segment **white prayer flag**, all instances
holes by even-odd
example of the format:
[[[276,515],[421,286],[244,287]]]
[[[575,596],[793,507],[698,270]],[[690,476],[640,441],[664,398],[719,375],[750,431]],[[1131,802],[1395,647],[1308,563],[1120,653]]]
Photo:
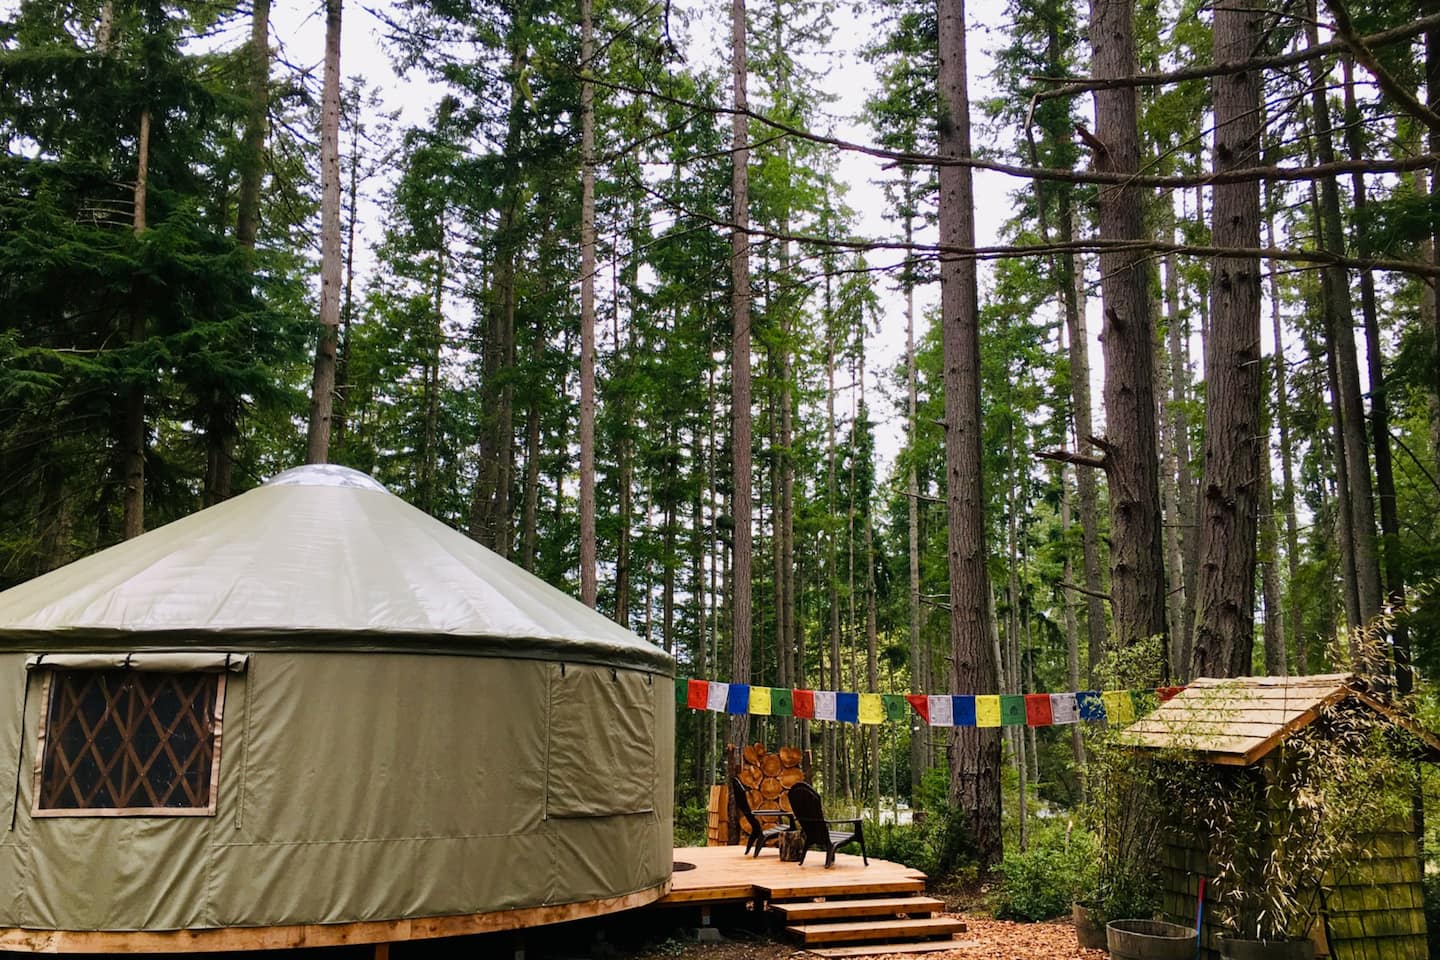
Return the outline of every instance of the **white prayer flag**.
[[[729,689],[729,683],[711,681],[708,687],[706,708],[711,711],[726,713]]]
[[[1052,722],[1057,725],[1078,723],[1079,718],[1077,700],[1075,693],[1051,693],[1051,702]]]
[[[950,695],[929,695],[928,699],[929,707],[929,722],[931,726],[953,726],[953,701]]]
[[[815,719],[835,721],[836,717],[836,693],[832,691],[821,691],[817,690],[814,694],[815,712]]]

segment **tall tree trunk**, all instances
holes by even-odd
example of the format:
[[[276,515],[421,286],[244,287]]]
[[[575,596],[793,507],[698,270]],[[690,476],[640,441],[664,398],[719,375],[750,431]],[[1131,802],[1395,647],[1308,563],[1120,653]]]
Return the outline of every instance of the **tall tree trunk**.
[[[1248,674],[1253,656],[1257,521],[1261,494],[1261,401],[1262,387],[1260,262],[1257,256],[1218,256],[1213,260],[1211,327],[1206,359],[1206,411],[1197,574],[1197,614],[1191,676],[1224,677]],[[1214,172],[1259,166],[1262,124],[1260,72],[1251,71],[1215,78],[1213,85],[1215,123]],[[1220,248],[1258,248],[1260,240],[1260,196],[1258,183],[1216,184],[1212,196],[1212,243]],[[1264,32],[1264,12],[1241,0],[1222,0],[1214,7],[1214,58],[1217,63],[1244,57],[1259,46]]]
[[[1275,349],[1273,361],[1273,381],[1275,389],[1275,421],[1278,435],[1282,483],[1280,502],[1285,514],[1285,540],[1288,578],[1284,621],[1286,628],[1286,644],[1294,653],[1293,673],[1304,675],[1307,671],[1307,658],[1300,625],[1298,520],[1296,515],[1293,458],[1290,430],[1288,389],[1278,272],[1275,261],[1269,263],[1269,279],[1272,333]],[[1268,246],[1277,247],[1274,223],[1275,199],[1267,184],[1266,225]]]
[[[321,285],[319,318],[320,328],[314,367],[307,438],[306,463],[327,463],[329,458],[333,401],[336,379],[336,349],[338,340],[341,274],[339,138],[340,101],[340,49],[343,0],[325,0],[326,20],[325,65],[322,93],[321,133]]]
[[[260,216],[260,198],[264,168],[264,148],[268,117],[270,53],[268,43],[270,0],[252,0],[251,32],[246,65],[247,107],[240,152],[240,180],[237,201],[236,240],[242,246],[253,252],[257,240]],[[203,501],[207,507],[232,496],[235,446],[238,432],[238,399],[218,386],[212,393],[205,424],[207,455]]]
[[[1076,470],[1076,487],[1082,534],[1082,565],[1084,574],[1087,642],[1087,675],[1093,682],[1096,668],[1106,648],[1107,628],[1106,615],[1101,597],[1104,592],[1104,564],[1101,559],[1097,484],[1095,476],[1087,470]],[[1068,353],[1071,371],[1071,388],[1077,449],[1086,455],[1091,452],[1090,438],[1094,433],[1088,337],[1084,301],[1084,262],[1072,254],[1061,256],[1061,270],[1069,273],[1070,285],[1062,293],[1068,341]],[[1073,213],[1070,190],[1060,194],[1060,237],[1062,244],[1073,240]]]
[[[1260,518],[1259,550],[1264,618],[1263,647],[1266,676],[1288,676],[1284,606],[1280,586],[1278,548],[1279,544],[1277,504],[1274,495],[1269,459],[1263,459],[1259,470],[1260,498],[1263,512]],[[1264,430],[1268,448],[1269,425]]]
[[[1424,284],[1422,292],[1422,307],[1429,318],[1433,355],[1432,359],[1431,386],[1437,407],[1431,416],[1432,455],[1435,467],[1440,471],[1440,292],[1436,288],[1436,282],[1433,278]],[[1440,109],[1440,28],[1430,28],[1424,35],[1425,94],[1429,107],[1433,110]],[[1427,245],[1429,263],[1440,263],[1440,218],[1432,219]],[[1428,171],[1428,192],[1432,197],[1440,191],[1440,161]],[[1440,131],[1432,127],[1427,130],[1427,149],[1430,154],[1440,156]],[[1440,14],[1440,0],[1423,0],[1421,10],[1428,15]]]
[[[1177,257],[1171,254],[1164,258],[1165,282],[1164,286],[1170,377],[1169,401],[1164,405],[1168,414],[1166,454],[1171,481],[1170,500],[1166,505],[1171,521],[1167,528],[1167,561],[1171,584],[1178,584],[1179,590],[1173,601],[1179,610],[1179,630],[1174,644],[1179,650],[1176,681],[1186,678],[1192,654],[1195,599],[1193,567],[1194,547],[1198,539],[1194,521],[1195,487],[1190,465],[1191,451],[1186,401],[1190,394],[1190,371],[1185,319],[1181,313]],[[1174,239],[1173,208],[1166,203],[1167,240]]]
[[[588,607],[595,608],[597,597],[597,572],[595,477],[595,320],[594,277],[596,268],[595,237],[594,55],[593,0],[580,0],[582,42],[581,125],[582,201],[581,222],[581,340],[580,373],[581,394],[579,419],[580,465],[579,513],[580,531],[579,551],[581,599]]]
[[[1371,398],[1370,417],[1377,495],[1380,513],[1381,545],[1385,592],[1390,602],[1396,604],[1403,602],[1405,585],[1399,538],[1400,534],[1389,427],[1390,416],[1387,384],[1383,364],[1383,347],[1378,322],[1374,272],[1368,269],[1361,271],[1361,302],[1367,354],[1367,375]],[[1352,160],[1363,160],[1365,155],[1361,117],[1356,100],[1352,63],[1347,56],[1343,61],[1347,150]],[[1397,689],[1402,693],[1411,692],[1413,681],[1408,624],[1400,617],[1394,625],[1392,635]],[[1356,223],[1354,231],[1357,257],[1365,261],[1372,254],[1364,221],[1368,204],[1366,180],[1361,173],[1352,176],[1352,204]]]
[[[914,321],[915,287],[913,260],[906,259],[902,275],[906,304],[907,440],[912,452],[907,463],[907,529],[909,596],[910,664],[913,692],[924,695],[930,693],[930,680],[925,645],[921,632],[919,493],[916,449],[918,441],[918,395]],[[912,798],[917,797],[924,773],[930,765],[929,725],[912,723],[909,754]],[[904,170],[905,236],[907,244],[913,240],[914,220],[914,195],[913,170]]]
[[[140,536],[144,531],[145,459],[146,438],[145,403],[146,391],[144,382],[138,379],[126,388],[121,439],[122,475],[124,480],[122,537],[127,540]],[[141,111],[139,132],[137,138],[137,172],[133,195],[133,234],[138,239],[147,231],[147,218],[151,114],[148,107]],[[133,345],[142,342],[146,335],[146,320],[143,296],[137,286],[132,284],[129,311],[128,341]]]
[[[1061,599],[1067,645],[1067,675],[1070,690],[1077,691],[1082,689],[1081,683],[1079,649],[1079,633],[1074,601],[1068,596],[1061,595]],[[1071,749],[1079,782],[1081,802],[1085,803],[1088,797],[1087,757],[1081,725],[1074,722],[1071,726]],[[1068,530],[1072,522],[1071,501],[1063,465],[1057,465],[1056,480],[1061,490],[1061,527]],[[1074,572],[1070,551],[1066,551],[1064,562],[1064,575],[1067,582],[1073,582]]]
[[[838,513],[836,424],[835,404],[836,400],[835,366],[836,362],[836,334],[832,298],[832,280],[827,271],[825,294],[827,393],[827,517],[831,526],[827,533],[827,603],[829,618],[830,690],[841,690],[840,669],[840,603],[839,599],[838,534],[835,524]],[[827,789],[834,792],[838,783],[843,742],[837,735],[835,723],[824,726],[826,741],[827,777],[836,777],[837,783],[826,783]]]
[[[349,430],[351,389],[350,370],[351,329],[354,317],[355,241],[359,217],[358,194],[360,159],[360,124],[358,114],[360,108],[358,99],[356,105],[357,114],[352,125],[352,140],[347,191],[348,205],[342,205],[342,210],[348,210],[345,224],[344,259],[344,282],[336,368],[336,383],[331,444],[332,448],[343,448]]]
[[[541,422],[539,392],[537,387],[529,402],[526,417],[526,455],[521,540],[521,566],[531,573],[536,572],[538,534],[539,487],[541,448]],[[538,362],[543,356],[545,345],[542,326],[537,324],[536,338],[532,346],[534,359]]]
[[[448,243],[445,215],[443,205],[437,222],[438,242],[435,252],[436,262],[431,298],[432,325],[429,331],[425,367],[424,417],[419,469],[418,506],[427,512],[434,512],[437,490],[440,400],[441,384],[440,372],[444,333],[443,325]]]
[[[710,662],[707,599],[705,580],[706,527],[704,510],[707,460],[703,433],[697,426],[691,431],[692,451],[692,491],[690,532],[691,542],[691,600],[694,606],[695,636],[694,659],[697,678],[708,678]],[[696,795],[697,802],[702,804],[707,801],[714,775],[707,754],[707,718],[710,712],[706,711],[697,717],[694,742]]]
[[[1327,348],[1335,357],[1339,390],[1338,403],[1341,433],[1337,438],[1344,455],[1349,488],[1350,538],[1354,559],[1359,621],[1350,625],[1357,627],[1377,614],[1382,601],[1375,529],[1373,494],[1355,341],[1353,315],[1348,276],[1343,266],[1324,269],[1323,278],[1329,289],[1327,323]],[[1335,161],[1325,73],[1319,60],[1312,60],[1308,65],[1317,160],[1324,165]],[[1323,249],[1343,254],[1345,242],[1338,187],[1332,175],[1319,180],[1321,237]],[[1319,45],[1314,0],[1310,0],[1306,34],[1310,46]]]
[[[1195,549],[1200,541],[1200,534],[1195,526],[1195,478],[1191,473],[1189,445],[1189,415],[1185,410],[1191,391],[1191,372],[1189,368],[1189,324],[1182,313],[1179,298],[1179,264],[1172,253],[1165,258],[1165,298],[1166,334],[1171,372],[1169,407],[1169,449],[1174,477],[1175,508],[1171,515],[1176,535],[1175,551],[1178,556],[1172,557],[1171,581],[1178,580],[1181,632],[1179,636],[1179,670],[1188,671],[1191,654],[1195,647]],[[1174,209],[1167,207],[1172,230],[1165,239],[1174,239]]]
[[[1131,251],[1105,251],[1099,254],[1104,321],[1101,338],[1104,345],[1106,433],[1103,447],[1110,502],[1110,589],[1116,643],[1123,648],[1166,633],[1165,587],[1158,480],[1158,450],[1153,381],[1153,329],[1146,255]],[[1101,89],[1094,92],[1096,127],[1093,166],[1103,172],[1126,174],[1138,171],[1140,149],[1134,88]],[[1124,77],[1136,72],[1131,0],[1091,0],[1090,36],[1096,78]],[[1098,222],[1102,241],[1146,240],[1142,190],[1132,186],[1102,187],[1098,192]]]
[[[989,581],[987,576],[981,442],[979,315],[975,260],[943,256],[940,267],[947,482],[947,542],[952,660],[951,690],[957,694],[994,693],[995,671],[990,636]],[[952,804],[966,813],[981,868],[988,872],[1002,857],[1000,810],[1000,737],[995,729],[952,728],[953,756],[949,791]],[[948,158],[969,158],[971,153],[964,0],[937,0],[939,35],[939,155]],[[949,165],[940,168],[939,242],[958,248],[975,246],[973,178],[969,167]]]
[[[731,0],[733,113],[732,118],[732,212],[731,257],[732,279],[732,346],[731,383],[734,549],[732,620],[732,683],[748,683],[751,669],[752,559],[751,500],[751,415],[749,235],[747,77],[745,0]],[[731,739],[738,747],[748,740],[748,716],[740,713],[731,720]]]

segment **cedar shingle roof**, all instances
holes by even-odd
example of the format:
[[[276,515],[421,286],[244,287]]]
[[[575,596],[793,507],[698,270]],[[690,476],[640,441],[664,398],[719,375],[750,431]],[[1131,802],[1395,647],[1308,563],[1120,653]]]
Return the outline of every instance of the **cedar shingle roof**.
[[[1315,720],[1326,707],[1352,697],[1420,737],[1433,756],[1440,756],[1440,741],[1407,715],[1351,686],[1352,674],[1333,674],[1297,677],[1250,677],[1227,679],[1197,678],[1182,692],[1127,728],[1124,736],[1135,746],[1148,749],[1176,749],[1195,753],[1211,763],[1246,766],[1258,762],[1287,737]]]

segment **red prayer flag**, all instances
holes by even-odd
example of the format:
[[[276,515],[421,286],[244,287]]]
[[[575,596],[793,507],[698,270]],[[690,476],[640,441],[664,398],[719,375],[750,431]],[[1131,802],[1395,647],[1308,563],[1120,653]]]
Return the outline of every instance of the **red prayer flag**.
[[[1186,688],[1182,686],[1173,686],[1169,687],[1160,687],[1155,690],[1161,703],[1171,700],[1180,692]]]
[[[688,708],[703,710],[707,708],[709,682],[705,680],[689,679],[687,685],[687,699],[686,704]]]
[[[1026,723],[1032,727],[1053,725],[1053,718],[1050,694],[1026,694],[1025,699]]]
[[[915,711],[928,726],[929,723],[929,700],[928,696],[921,694],[910,694],[905,697],[911,706]]]
[[[793,716],[797,718],[814,719],[815,714],[814,691],[810,690],[793,689]]]

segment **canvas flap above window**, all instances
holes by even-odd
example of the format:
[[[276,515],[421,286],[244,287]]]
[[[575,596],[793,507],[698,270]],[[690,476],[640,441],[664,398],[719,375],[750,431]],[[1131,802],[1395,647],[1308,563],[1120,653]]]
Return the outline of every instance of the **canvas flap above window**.
[[[551,667],[548,748],[546,818],[596,817],[650,812],[654,808],[654,751],[655,707],[653,680],[649,674],[596,666],[558,664]]]
[[[127,669],[148,672],[245,672],[250,654],[196,651],[192,652],[112,652],[90,653],[34,654],[26,658],[26,670],[33,670],[45,668],[87,670]]]

